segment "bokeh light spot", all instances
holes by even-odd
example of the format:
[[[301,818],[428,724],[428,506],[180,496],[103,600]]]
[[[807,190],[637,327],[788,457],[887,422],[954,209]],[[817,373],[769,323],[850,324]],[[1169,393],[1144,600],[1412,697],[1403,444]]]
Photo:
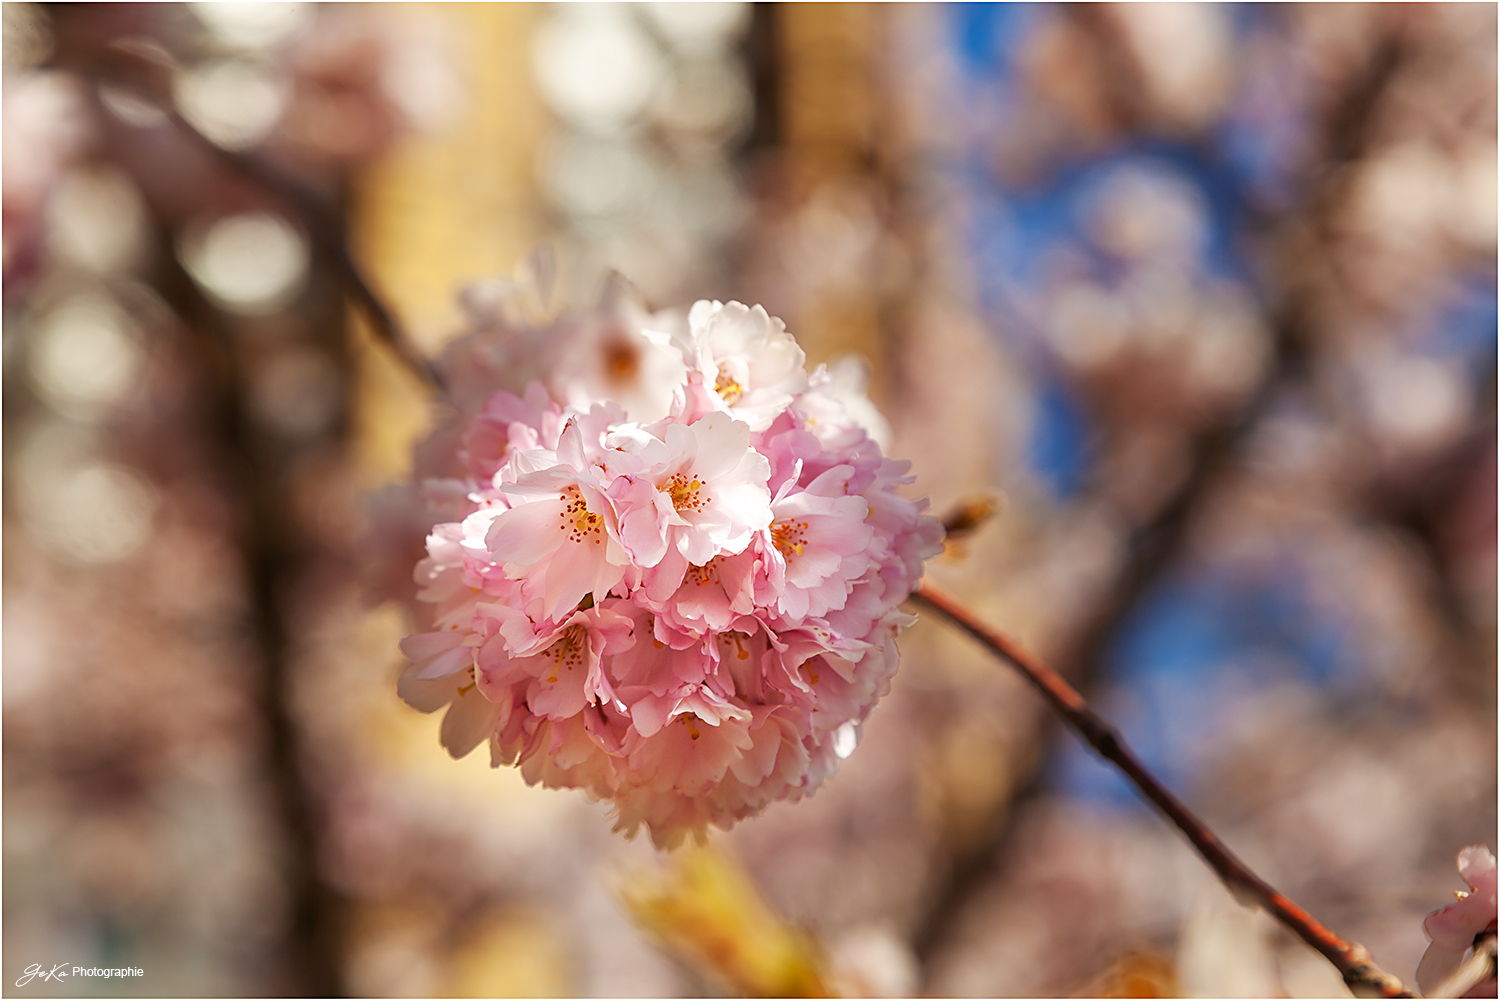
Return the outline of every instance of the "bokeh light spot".
[[[541,178],[555,204],[569,214],[599,217],[625,214],[647,207],[656,179],[652,165],[635,144],[573,134],[560,137],[544,148],[539,168]]]
[[[307,20],[309,13],[307,4],[298,2],[272,3],[240,2],[195,2],[190,5],[195,15],[218,40],[232,46],[249,49],[270,47],[287,37]]]
[[[288,304],[306,280],[310,253],[305,238],[283,218],[268,213],[254,212],[220,218],[203,230],[191,231],[182,240],[181,259],[192,276],[211,296],[228,309],[245,314],[271,313]]]
[[[122,466],[93,462],[74,467],[56,466],[37,470],[28,484],[27,527],[38,541],[62,555],[81,563],[101,564],[121,561],[136,552],[148,540],[158,502],[156,492],[141,476]]]
[[[661,56],[628,14],[611,6],[580,7],[556,15],[537,31],[532,48],[534,73],[543,97],[554,112],[578,125],[606,131],[627,125],[649,101],[662,74]]]
[[[33,384],[47,405],[64,416],[85,421],[95,420],[120,400],[135,382],[144,358],[130,319],[108,295],[92,293],[67,298],[41,319],[29,356],[29,372]]]
[[[121,170],[107,163],[72,171],[64,178],[48,207],[49,239],[53,248],[65,259],[97,274],[115,274],[127,269],[140,255],[144,242],[146,226],[146,209],[139,192],[129,177]]]
[[[640,6],[656,30],[675,48],[687,56],[713,56],[734,43],[747,29],[750,19],[750,4],[740,2],[685,2],[681,3],[649,2]]]
[[[179,75],[174,82],[175,97],[183,115],[201,132],[218,145],[237,150],[254,146],[266,136],[280,117],[285,101],[284,83],[269,67],[248,59],[225,59],[201,64]]]

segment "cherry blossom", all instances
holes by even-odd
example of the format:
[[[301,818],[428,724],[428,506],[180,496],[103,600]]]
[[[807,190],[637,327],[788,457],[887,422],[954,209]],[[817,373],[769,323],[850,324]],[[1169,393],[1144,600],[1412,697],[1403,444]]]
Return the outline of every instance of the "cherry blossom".
[[[612,462],[613,469],[624,472],[612,481],[609,492],[621,525],[622,541],[638,566],[648,569],[647,588],[651,597],[663,599],[676,590],[689,566],[702,567],[717,555],[742,553],[754,532],[766,528],[771,520],[768,459],[751,447],[749,427],[722,414],[710,414],[689,425],[666,423],[661,438],[639,433],[611,435],[607,442],[620,454]]]
[[[630,834],[644,825],[661,847],[753,815],[777,800],[795,800],[816,790],[857,742],[864,719],[888,688],[897,665],[896,636],[911,618],[898,610],[941,545],[942,527],[897,490],[910,481],[907,464],[888,459],[866,430],[874,410],[848,377],[836,388],[824,369],[808,380],[801,351],[778,319],[738,303],[698,302],[687,314],[645,313],[616,281],[597,311],[539,324],[536,289],[492,288],[468,303],[480,323],[444,356],[465,365],[451,381],[458,412],[418,450],[428,508],[438,516],[415,574],[430,626],[401,644],[413,664],[399,683],[401,697],[424,712],[446,709],[440,740],[457,757],[488,741],[493,765],[517,765],[528,782],[582,790],[615,805],[618,828]],[[631,354],[612,389],[605,342]]]
[[[1430,995],[1460,968],[1466,952],[1475,944],[1476,936],[1487,929],[1494,934],[1497,917],[1497,875],[1496,860],[1485,845],[1471,845],[1458,852],[1457,865],[1460,874],[1470,888],[1468,893],[1458,892],[1458,901],[1428,915],[1422,927],[1431,942],[1416,970],[1416,978],[1422,991]],[[1476,984],[1467,996],[1495,996],[1495,980],[1492,975],[1486,983]]]
[[[697,301],[688,313],[688,330],[671,339],[682,351],[690,386],[704,407],[725,410],[755,431],[765,430],[808,385],[804,353],[779,319],[769,316],[761,306],[747,307],[738,302]]]

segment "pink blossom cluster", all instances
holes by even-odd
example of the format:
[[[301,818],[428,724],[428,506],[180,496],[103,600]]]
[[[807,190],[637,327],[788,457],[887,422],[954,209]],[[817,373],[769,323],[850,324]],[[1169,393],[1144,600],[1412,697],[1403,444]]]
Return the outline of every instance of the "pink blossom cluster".
[[[456,398],[475,397],[475,372],[516,368],[497,359],[533,345],[556,362],[521,392],[494,391],[443,440],[459,440],[460,476],[427,482],[429,498],[447,503],[456,517],[433,527],[416,574],[421,600],[435,605],[432,628],[401,643],[414,665],[399,683],[403,698],[425,712],[447,706],[441,740],[458,757],[488,740],[493,765],[517,764],[529,783],[584,789],[615,804],[619,828],[633,834],[643,823],[663,847],[711,824],[726,827],[780,799],[795,800],[815,790],[858,740],[861,724],[897,669],[896,634],[911,619],[898,609],[921,577],[923,560],[941,548],[941,526],[897,491],[910,463],[888,459],[858,419],[870,406],[860,390],[821,367],[808,376],[803,352],[781,323],[759,307],[700,301],[687,313],[646,314],[623,296],[608,297],[600,312],[533,326],[497,316],[449,350],[446,370],[461,377]]]
[[[1416,978],[1423,992],[1433,996],[1496,997],[1496,981],[1492,966],[1459,983],[1450,982],[1464,965],[1464,957],[1476,944],[1476,937],[1487,931],[1493,938],[1497,917],[1497,861],[1486,845],[1471,845],[1462,849],[1457,856],[1458,871],[1469,887],[1469,893],[1457,892],[1458,901],[1428,915],[1424,921],[1423,930],[1431,941],[1416,970]]]

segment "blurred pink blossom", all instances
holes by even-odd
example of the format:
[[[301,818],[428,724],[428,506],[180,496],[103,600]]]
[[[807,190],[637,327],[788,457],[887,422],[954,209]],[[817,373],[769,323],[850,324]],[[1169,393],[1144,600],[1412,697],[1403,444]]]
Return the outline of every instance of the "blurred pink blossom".
[[[8,135],[3,148],[3,200],[4,245],[3,270],[7,292],[15,284],[24,284],[36,269],[44,238],[46,206],[50,195],[67,170],[82,158],[95,137],[85,87],[76,78],[57,72],[38,72],[6,83],[3,100],[4,120]]]
[[[315,169],[335,172],[353,169],[386,152],[407,130],[429,128],[448,116],[459,95],[449,46],[438,33],[440,23],[411,10],[397,16],[372,16],[368,11],[323,7],[288,40],[283,57],[290,92],[271,142],[289,157]]]
[[[1476,936],[1487,929],[1494,933],[1497,916],[1497,876],[1496,859],[1484,844],[1462,848],[1457,857],[1457,869],[1471,889],[1468,893],[1458,892],[1458,901],[1432,913],[1424,920],[1423,928],[1431,943],[1418,965],[1416,977],[1421,990],[1430,994],[1459,969],[1466,953],[1474,944]],[[1493,997],[1496,993],[1496,979],[1492,976],[1487,980],[1477,984],[1464,996]]]

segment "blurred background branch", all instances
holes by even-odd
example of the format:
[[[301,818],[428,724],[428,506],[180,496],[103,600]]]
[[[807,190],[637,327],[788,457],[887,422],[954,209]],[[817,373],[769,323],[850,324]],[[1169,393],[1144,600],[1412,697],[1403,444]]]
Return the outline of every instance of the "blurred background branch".
[[[270,161],[252,152],[221,146],[202,133],[175,108],[171,91],[171,55],[158,48],[125,42],[94,51],[84,47],[96,40],[83,33],[79,46],[59,50],[37,69],[77,73],[97,86],[140,99],[162,116],[178,133],[232,171],[260,188],[270,199],[292,213],[308,233],[315,251],[326,257],[373,331],[417,377],[440,391],[443,387],[437,371],[409,340],[396,316],[369,284],[353,258],[342,210]],[[62,39],[77,38],[64,30]]]

